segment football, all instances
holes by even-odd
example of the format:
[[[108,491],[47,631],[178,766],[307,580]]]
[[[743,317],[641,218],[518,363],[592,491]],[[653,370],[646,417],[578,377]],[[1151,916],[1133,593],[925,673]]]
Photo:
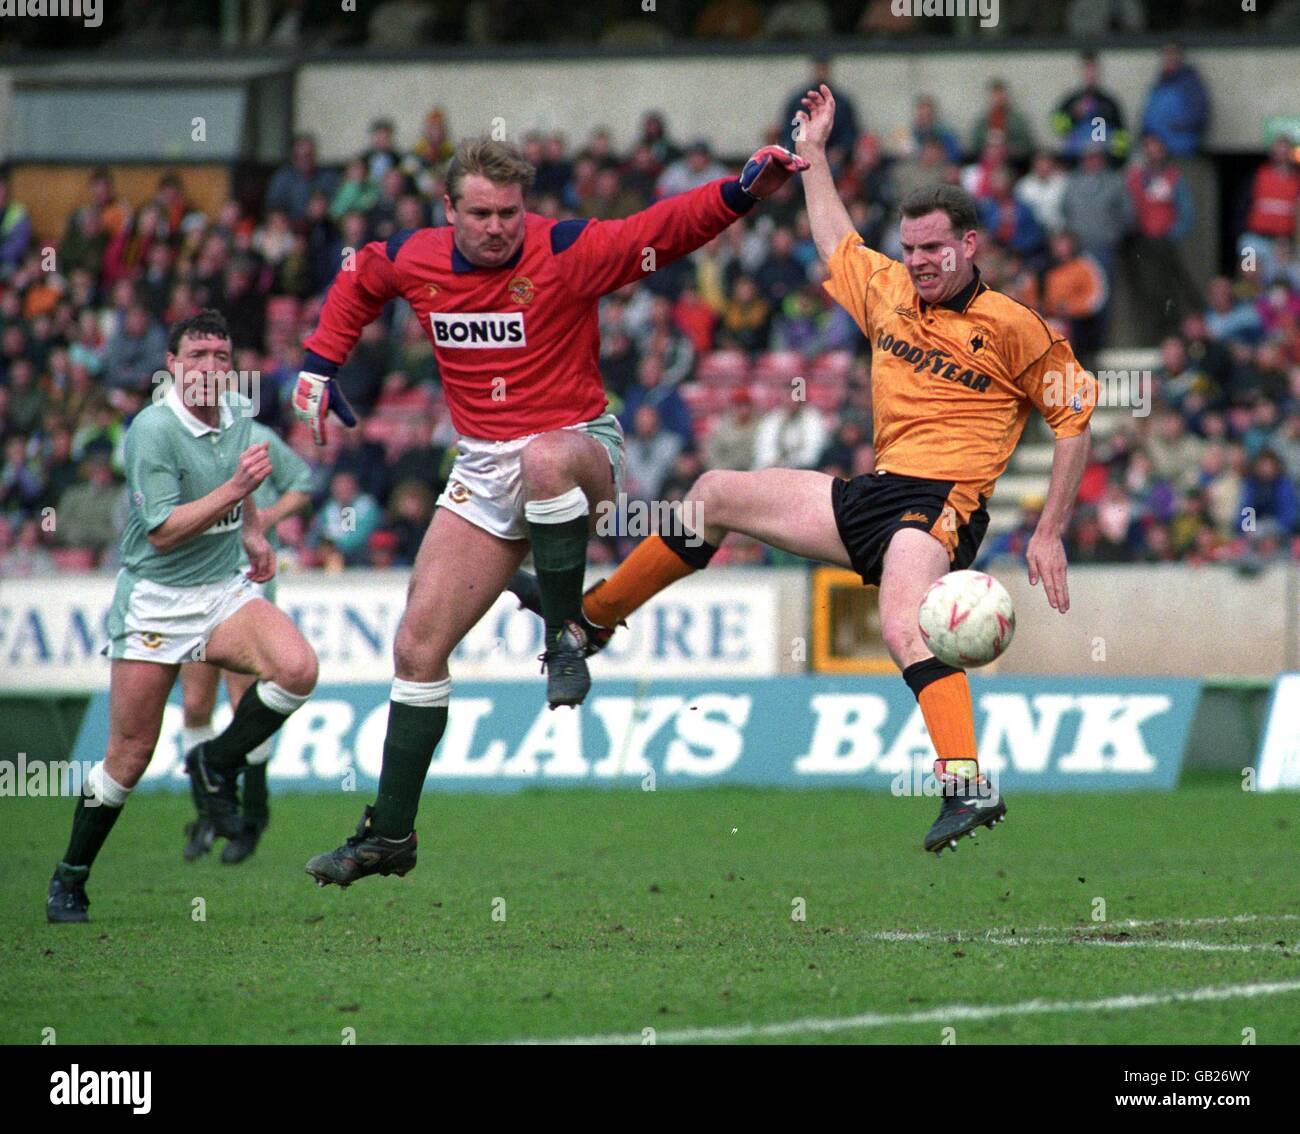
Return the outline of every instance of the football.
[[[998,658],[1011,643],[1015,629],[1015,615],[1011,598],[1003,585],[987,573],[971,570],[961,570],[944,575],[930,586],[919,608],[919,624],[922,637],[933,654],[946,664],[967,668],[983,666]]]

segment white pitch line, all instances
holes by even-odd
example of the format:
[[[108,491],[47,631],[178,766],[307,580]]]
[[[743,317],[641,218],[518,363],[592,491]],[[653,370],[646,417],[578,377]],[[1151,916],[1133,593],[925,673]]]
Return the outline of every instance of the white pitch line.
[[[1009,947],[1028,945],[1072,945],[1165,948],[1211,951],[1239,951],[1272,950],[1291,947],[1286,943],[1218,943],[1187,939],[1175,940],[1135,938],[1127,940],[1113,940],[1058,931],[1052,934],[1024,933],[1013,936],[970,935],[957,933],[900,932],[873,934],[870,939],[885,942],[907,943],[912,942],[937,942],[947,944],[988,944]]]
[[[1076,939],[1065,943],[1086,945],[1094,947],[1131,948],[1158,948],[1204,952],[1277,952],[1286,947],[1273,944],[1251,943],[1212,943],[1193,940],[1124,940]]]
[[[1186,919],[1161,919],[1139,920],[1131,919],[1091,925],[1085,928],[1096,930],[1102,930],[1108,927],[1131,928],[1144,928],[1164,925],[1185,927],[1194,926],[1283,921],[1300,921],[1300,914],[1274,914],[1268,915],[1242,914],[1229,917],[1213,917]]]
[[[1167,949],[1204,952],[1277,952],[1289,946],[1272,943],[1218,943],[1187,939],[1175,940],[1148,939],[1110,940],[1080,934],[1082,930],[1062,930],[1058,928],[1046,933],[1033,930],[1022,931],[1013,936],[999,930],[989,930],[982,934],[967,934],[959,932],[907,931],[886,931],[870,935],[870,939],[887,942],[939,942],[947,944],[989,944],[1007,947],[1036,946],[1072,946]]]
[[[1069,932],[1077,933],[1110,932],[1118,929],[1149,928],[1167,926],[1183,928],[1190,927],[1271,922],[1283,922],[1300,921],[1300,914],[1273,914],[1269,915],[1241,914],[1240,915],[1196,918],[1126,919],[1102,922],[1094,922],[1073,926],[1039,926],[1013,929],[1009,927],[998,927],[985,931],[991,935],[1013,933]]]
[[[1070,926],[995,927],[976,934],[968,934],[963,931],[919,930],[915,931],[897,930],[882,931],[869,935],[872,940],[891,941],[959,940],[995,942],[1003,937],[1036,934],[1081,934],[1113,932],[1117,930],[1163,926],[1182,927],[1300,921],[1300,914],[1285,914],[1265,915],[1243,914],[1229,917],[1211,917],[1187,919],[1152,919],[1146,920],[1128,919]]]
[[[1274,944],[1250,943],[1214,943],[1195,940],[1146,940],[1142,939],[1118,940],[1057,936],[1051,937],[1035,935],[1022,937],[966,940],[955,942],[959,944],[987,943],[1007,947],[1042,946],[1071,946],[1148,949],[1166,949],[1201,952],[1229,952],[1234,953],[1271,952],[1278,954],[1287,947]]]
[[[899,1025],[938,1023],[947,1025],[957,1021],[977,1021],[1009,1016],[1131,1010],[1185,1003],[1199,1003],[1300,992],[1300,979],[1291,981],[1202,987],[1198,989],[1110,997],[1093,1000],[1057,1001],[1034,1000],[1000,1005],[971,1005],[957,1004],[907,1013],[866,1013],[850,1017],[810,1018],[767,1024],[748,1024],[724,1027],[706,1027],[656,1031],[655,1043],[724,1042],[757,1038],[773,1038],[803,1034],[826,1034]],[[516,1040],[517,1045],[639,1045],[645,1041],[640,1033],[615,1033],[611,1034]]]

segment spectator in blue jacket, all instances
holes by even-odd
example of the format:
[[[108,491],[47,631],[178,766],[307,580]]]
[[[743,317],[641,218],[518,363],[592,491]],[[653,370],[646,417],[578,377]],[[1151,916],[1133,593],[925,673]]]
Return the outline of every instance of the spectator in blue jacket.
[[[628,389],[619,419],[626,432],[632,432],[638,410],[644,406],[655,409],[658,413],[662,429],[677,435],[685,446],[690,446],[693,438],[690,412],[678,389],[663,382],[663,362],[655,354],[647,354],[640,362],[638,370],[638,383]]]
[[[1010,170],[1005,166],[999,166],[989,177],[989,195],[976,200],[981,226],[999,243],[1009,248],[1025,259],[1032,259],[1044,251],[1045,235],[1033,212],[1025,202],[1014,195],[1014,184]]]
[[[1142,132],[1153,134],[1162,139],[1172,157],[1191,157],[1200,151],[1210,115],[1210,101],[1202,79],[1196,69],[1184,60],[1182,50],[1178,45],[1170,44],[1162,49],[1160,72],[1148,96],[1142,119]]]
[[[1243,485],[1242,506],[1243,523],[1252,520],[1257,525],[1264,520],[1272,518],[1287,532],[1298,531],[1297,521],[1300,516],[1295,485],[1288,476],[1280,458],[1271,448],[1264,448],[1257,454]]]
[[[852,155],[858,136],[862,131],[859,122],[854,102],[844,93],[842,85],[836,88],[836,110],[835,119],[825,149],[838,151],[832,164],[835,169]],[[809,89],[818,89],[823,84],[832,85],[831,62],[829,58],[817,58],[814,63],[810,80],[791,92],[783,108],[778,137],[779,144],[789,146],[794,115],[802,109],[802,100]]]
[[[318,166],[316,143],[312,135],[302,134],[294,139],[290,161],[281,166],[274,175],[268,189],[265,203],[266,211],[281,211],[288,214],[292,221],[299,222],[306,217],[309,201],[314,192],[321,192],[332,198],[335,185],[334,175]]]
[[[1243,300],[1239,301],[1234,295],[1232,281],[1221,276],[1211,280],[1206,288],[1207,306],[1204,312],[1204,319],[1209,338],[1215,341],[1225,343],[1238,341],[1254,345],[1263,337],[1263,326],[1259,313],[1254,304]]]
[[[916,152],[920,151],[926,141],[935,140],[941,145],[949,162],[960,163],[962,156],[962,147],[957,135],[939,120],[937,105],[935,99],[931,95],[923,94],[915,99],[912,132]]]
[[[120,328],[107,342],[103,357],[103,383],[110,388],[129,389],[149,388],[151,378],[162,365],[167,346],[167,334],[164,328],[154,320],[142,304],[132,303],[128,308]]]
[[[1085,51],[1080,57],[1081,85],[1067,94],[1057,106],[1051,117],[1052,129],[1062,140],[1065,156],[1073,158],[1081,157],[1092,146],[1102,146],[1107,153],[1116,158],[1124,158],[1128,153],[1130,138],[1124,126],[1123,112],[1116,98],[1100,86],[1100,64],[1095,51]]]
[[[0,176],[0,275],[9,276],[22,261],[32,240],[33,230],[31,220],[24,205],[12,199],[8,179]]]

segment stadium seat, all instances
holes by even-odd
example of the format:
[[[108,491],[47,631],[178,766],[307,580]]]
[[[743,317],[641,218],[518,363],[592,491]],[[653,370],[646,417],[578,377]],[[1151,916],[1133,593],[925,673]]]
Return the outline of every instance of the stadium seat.
[[[808,361],[808,377],[813,378],[826,378],[837,377],[847,379],[853,368],[853,355],[851,351],[840,350],[820,353]]]
[[[698,359],[696,367],[696,378],[702,382],[740,382],[747,378],[752,368],[744,352],[736,350],[722,350],[706,353]]]
[[[764,413],[787,403],[789,399],[789,390],[782,384],[766,381],[755,381],[749,385],[749,391],[756,412]]]
[[[56,548],[51,551],[52,560],[59,571],[64,572],[88,572],[94,569],[96,564],[96,553],[92,548],[78,547],[71,548]]]
[[[708,384],[700,382],[682,383],[679,390],[693,417],[723,413],[730,407],[734,391],[738,387],[730,383],[722,384]]]
[[[699,382],[684,382],[678,388],[680,395],[693,415],[702,411],[707,397],[706,391],[710,388]]]
[[[838,412],[844,403],[848,391],[847,380],[830,377],[811,377],[807,385],[807,396],[809,403],[820,410]]]
[[[753,376],[757,381],[772,383],[787,384],[796,377],[808,375],[807,361],[801,353],[794,351],[771,351],[760,355],[756,361]]]

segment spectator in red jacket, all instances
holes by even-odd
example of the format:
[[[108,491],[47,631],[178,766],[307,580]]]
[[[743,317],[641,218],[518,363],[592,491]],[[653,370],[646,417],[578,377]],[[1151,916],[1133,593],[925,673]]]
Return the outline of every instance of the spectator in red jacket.
[[[109,243],[105,252],[101,279],[103,286],[110,287],[120,279],[136,279],[142,274],[149,257],[149,253],[161,236],[162,215],[160,207],[149,202],[119,232]]]
[[[1193,197],[1179,169],[1169,159],[1166,145],[1154,134],[1143,135],[1141,158],[1129,168],[1127,186],[1133,206],[1136,232],[1126,249],[1128,268],[1134,280],[1135,293],[1144,307],[1144,325],[1154,337],[1177,333],[1183,314],[1199,306],[1199,294],[1186,269],[1178,244],[1191,229],[1194,217]]]
[[[1272,142],[1268,162],[1257,171],[1253,183],[1250,209],[1247,219],[1247,231],[1267,237],[1291,237],[1296,231],[1297,201],[1300,197],[1300,171],[1296,166],[1291,138],[1280,134]]]
[[[687,338],[698,355],[712,349],[714,334],[718,319],[717,313],[701,296],[693,285],[689,284],[683,288],[673,310],[673,315],[676,326]]]
[[[1296,165],[1292,139],[1285,135],[1278,135],[1271,143],[1268,160],[1257,171],[1253,181],[1245,232],[1240,239],[1239,251],[1244,257],[1253,252],[1256,267],[1265,281],[1271,278],[1273,266],[1273,242],[1278,239],[1289,240],[1295,235],[1297,223],[1297,204],[1300,199],[1300,169]]]

